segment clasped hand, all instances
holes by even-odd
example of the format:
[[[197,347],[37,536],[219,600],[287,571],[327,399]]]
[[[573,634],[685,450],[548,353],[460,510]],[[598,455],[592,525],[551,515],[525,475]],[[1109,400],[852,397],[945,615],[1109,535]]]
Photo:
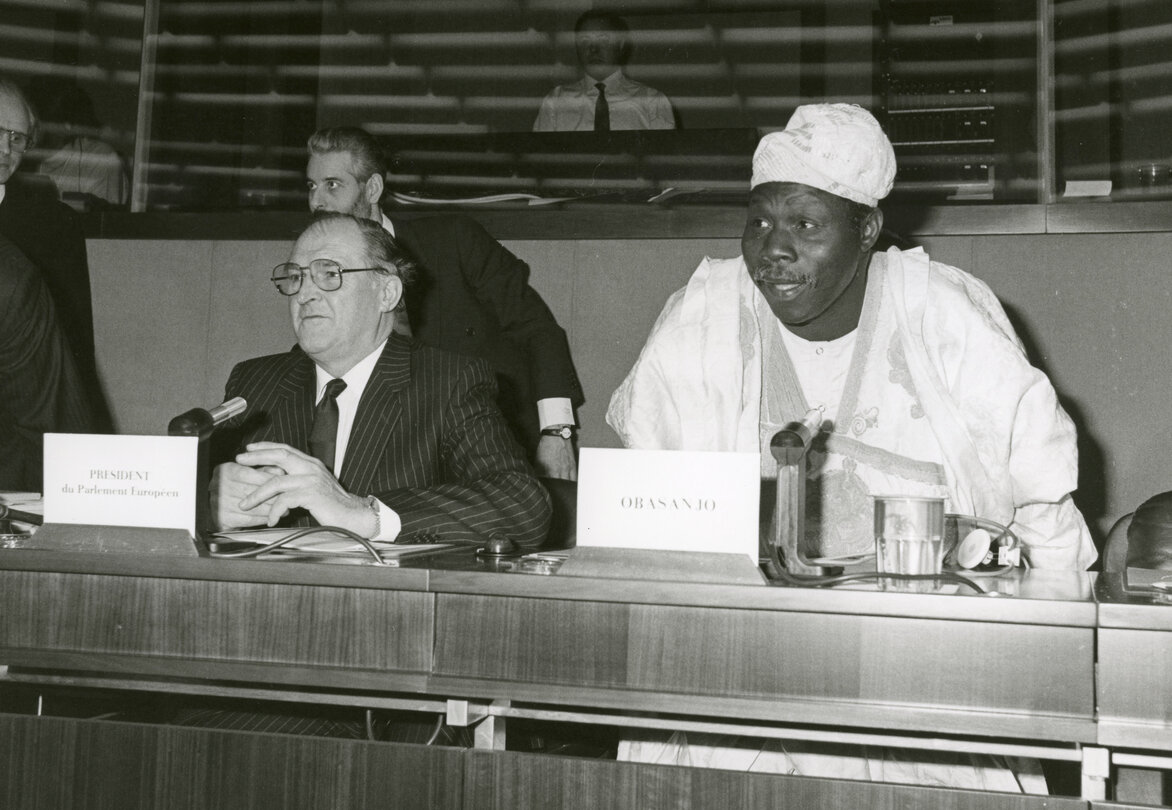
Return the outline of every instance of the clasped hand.
[[[345,528],[364,537],[371,537],[377,529],[377,520],[364,499],[346,492],[334,476],[319,460],[285,444],[273,442],[257,442],[246,445],[246,451],[237,455],[235,461],[219,465],[214,469],[211,485],[211,508],[217,527],[221,530],[261,525],[273,526],[293,508],[305,508],[320,524]]]

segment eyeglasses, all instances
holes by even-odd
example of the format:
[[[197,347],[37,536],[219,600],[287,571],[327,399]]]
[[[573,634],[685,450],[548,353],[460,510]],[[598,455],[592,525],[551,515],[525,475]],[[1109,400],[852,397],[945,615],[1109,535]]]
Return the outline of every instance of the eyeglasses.
[[[10,150],[14,152],[23,152],[27,149],[31,142],[31,138],[28,134],[15,130],[0,127],[0,137],[6,137]]]
[[[327,259],[315,259],[306,267],[293,263],[282,263],[273,268],[271,280],[282,295],[291,296],[297,294],[301,288],[307,270],[318,289],[325,292],[336,291],[341,287],[344,273],[378,271],[384,269],[379,267],[343,269],[337,262]]]

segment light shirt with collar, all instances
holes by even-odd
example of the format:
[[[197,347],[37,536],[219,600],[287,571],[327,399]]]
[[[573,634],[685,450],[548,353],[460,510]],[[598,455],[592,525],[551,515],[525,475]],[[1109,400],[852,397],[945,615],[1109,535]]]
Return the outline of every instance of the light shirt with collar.
[[[570,398],[566,397],[552,397],[538,400],[537,405],[540,429],[544,429],[557,425],[576,425]],[[393,224],[389,217],[380,210],[380,224],[393,238],[396,236]],[[324,382],[319,387],[319,392],[324,389]]]
[[[605,88],[610,115],[610,130],[674,129],[676,124],[670,101],[658,90],[628,78],[619,69],[601,81]],[[599,92],[596,86],[600,81],[585,75],[576,82],[555,87],[544,99],[533,127],[533,131],[593,131],[594,113]]]
[[[335,474],[342,469],[359,402],[385,346],[386,340],[339,378],[346,382],[346,388],[336,398],[338,409],[338,427],[333,470]],[[401,520],[397,513],[379,500],[379,533],[371,539],[383,541],[393,541],[401,531]],[[335,378],[315,363],[316,381],[315,403],[320,402],[327,384]]]
[[[6,193],[6,184],[0,184],[0,203],[2,203],[5,197]]]

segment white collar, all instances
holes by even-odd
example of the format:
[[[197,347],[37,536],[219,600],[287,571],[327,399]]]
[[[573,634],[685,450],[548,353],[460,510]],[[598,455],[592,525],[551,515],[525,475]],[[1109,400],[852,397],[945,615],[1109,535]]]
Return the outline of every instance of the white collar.
[[[623,76],[621,67],[601,80],[595,79],[588,74],[583,75],[582,80],[587,91],[594,89],[596,85],[601,81],[605,86],[608,92],[614,89],[622,80]]]
[[[365,388],[377,362],[385,347],[385,340],[377,346],[377,347],[340,377],[346,384],[345,394],[355,394],[360,395]],[[327,383],[331,381],[334,377],[315,363],[316,379],[316,387],[315,402],[319,401]]]

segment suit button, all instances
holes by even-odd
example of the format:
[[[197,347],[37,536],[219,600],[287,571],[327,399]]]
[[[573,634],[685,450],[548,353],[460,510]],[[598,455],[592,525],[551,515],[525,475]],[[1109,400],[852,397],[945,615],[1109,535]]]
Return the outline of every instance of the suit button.
[[[476,335],[476,329],[473,327],[466,327],[465,332],[466,336],[472,337]]]

